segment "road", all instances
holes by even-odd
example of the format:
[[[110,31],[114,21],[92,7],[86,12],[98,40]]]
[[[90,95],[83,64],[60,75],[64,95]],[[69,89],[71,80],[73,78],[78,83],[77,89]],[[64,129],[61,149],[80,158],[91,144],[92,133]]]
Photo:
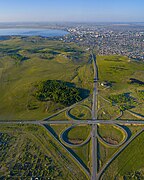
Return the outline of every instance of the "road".
[[[35,124],[39,125],[46,124],[74,124],[72,125],[77,124],[77,125],[80,124],[87,124],[91,125],[98,124],[111,124],[116,125],[114,124],[129,125],[144,125],[144,121],[138,120],[126,120],[128,121],[124,120],[93,120],[89,119],[91,120],[65,120],[49,121],[0,121],[0,124]]]
[[[92,154],[92,169],[91,180],[96,180],[97,175],[98,171],[98,142],[98,124],[96,123],[94,124],[92,124],[91,138],[92,142],[92,150],[91,148]],[[92,51],[93,66],[94,68],[94,75],[93,92],[93,96],[92,113],[92,121],[98,120],[97,119],[97,112],[98,108],[97,106],[98,98],[97,100],[98,94],[98,70],[96,61],[96,57],[93,53]]]
[[[129,125],[144,125],[144,121],[138,120],[92,120],[94,121],[90,120],[71,120],[73,121],[69,120],[59,120],[53,121],[55,120],[43,121],[24,121],[18,120],[20,121],[0,121],[0,124],[34,124],[38,125],[51,124],[70,124],[74,125],[85,124],[89,125],[102,124],[111,124],[116,125],[114,124]]]

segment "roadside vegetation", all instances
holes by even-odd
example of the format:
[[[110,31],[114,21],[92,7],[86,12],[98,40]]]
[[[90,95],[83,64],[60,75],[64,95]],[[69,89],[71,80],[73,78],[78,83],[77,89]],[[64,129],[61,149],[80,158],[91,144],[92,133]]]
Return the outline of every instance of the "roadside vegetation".
[[[124,137],[123,131],[117,127],[116,127],[112,125],[99,125],[98,131],[100,136],[107,142],[110,144],[115,145],[119,144],[123,139]]]
[[[92,64],[89,60],[90,56],[89,52],[85,50],[85,47],[79,47],[73,43],[65,43],[58,41],[52,41],[38,37],[29,37],[25,38],[15,37],[9,40],[0,42],[0,120],[39,120],[51,116],[50,120],[86,120],[91,119],[92,97],[86,98],[93,92],[93,68]],[[2,154],[0,158],[0,174],[3,178],[20,177],[44,177],[52,179],[80,179],[85,180],[86,178],[82,170],[75,163],[70,156],[46,130],[42,127],[35,125],[23,125],[1,125],[0,130],[0,153]],[[99,89],[98,108],[98,119],[134,119],[133,115],[127,112],[134,112],[142,117],[144,112],[144,93],[143,89],[144,75],[144,64],[141,62],[130,61],[127,57],[117,56],[98,56],[97,61],[99,72]],[[143,134],[141,134],[121,153],[119,157],[115,159],[107,170],[104,179],[124,178],[127,179],[133,177],[138,178],[143,176],[143,161],[144,157],[143,150]],[[111,125],[99,125],[98,131],[100,136],[109,144],[116,145],[120,143],[124,136],[120,130]],[[66,147],[84,166],[89,171],[91,167],[91,140],[79,147]],[[90,134],[90,126],[76,126],[66,132],[64,138],[73,145],[78,145],[85,141]],[[119,148],[108,147],[100,141],[98,146],[100,169],[107,161]],[[60,143],[60,135],[69,125],[47,125],[46,127]],[[76,103],[82,101],[82,103],[61,112],[61,110]],[[138,126],[136,130],[131,126],[132,132],[136,133],[139,130]],[[109,86],[102,86],[108,82]]]

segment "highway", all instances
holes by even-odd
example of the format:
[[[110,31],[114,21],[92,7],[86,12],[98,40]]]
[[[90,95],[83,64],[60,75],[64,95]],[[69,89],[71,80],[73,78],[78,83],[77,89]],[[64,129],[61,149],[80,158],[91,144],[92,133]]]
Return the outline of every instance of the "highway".
[[[73,125],[86,124],[90,125],[101,124],[110,124],[117,125],[115,124],[128,125],[144,125],[144,121],[138,120],[92,120],[94,121],[90,120],[59,120],[53,121],[55,120],[43,121],[36,121],[38,120],[32,121],[24,121],[20,120],[18,121],[0,121],[0,124],[34,124],[38,125],[51,124],[68,124]]]
[[[95,123],[93,124],[92,125],[91,137],[92,143],[92,147],[91,152],[92,150],[92,169],[91,180],[96,180],[97,175],[98,171],[98,142],[98,125],[99,124]],[[98,99],[97,100],[98,92],[98,70],[96,62],[96,57],[93,53],[92,51],[93,66],[94,70],[94,75],[93,92],[93,96],[92,113],[92,121],[95,122],[93,121],[97,120],[97,111],[98,109],[97,105]]]

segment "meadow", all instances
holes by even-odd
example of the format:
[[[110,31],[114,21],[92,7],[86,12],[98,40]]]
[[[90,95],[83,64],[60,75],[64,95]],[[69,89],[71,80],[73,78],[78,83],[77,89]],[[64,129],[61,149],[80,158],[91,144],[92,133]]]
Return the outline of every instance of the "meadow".
[[[40,81],[49,80],[61,80],[65,82],[70,82],[75,83],[77,87],[87,89],[87,83],[90,76],[86,76],[85,71],[85,65],[88,61],[89,57],[89,53],[80,48],[74,44],[71,43],[67,44],[57,41],[52,41],[45,39],[36,37],[22,38],[17,37],[9,40],[0,42],[0,102],[0,120],[27,120],[42,119],[56,112],[64,107],[62,104],[50,102],[41,102],[36,99],[33,94],[34,85],[39,83]],[[35,107],[32,111],[30,107]],[[78,76],[80,78],[75,78]]]
[[[142,116],[144,115],[144,102],[142,96],[139,92],[143,92],[144,88],[142,82],[144,82],[144,63],[142,62],[131,60],[129,58],[120,56],[98,56],[97,59],[98,68],[99,72],[99,94],[105,98],[106,100],[111,101],[112,98],[116,100],[115,103],[110,104],[112,105],[117,105],[123,112],[126,108],[130,109],[134,112]],[[103,84],[105,82],[110,84],[110,86],[102,86],[102,82]],[[125,99],[122,103],[122,96],[125,96]],[[136,79],[134,83],[133,84],[132,79]],[[106,108],[106,112],[109,112],[108,108]],[[105,101],[105,102],[108,106],[109,103]],[[101,99],[100,102],[102,102],[103,103]],[[114,106],[112,107],[115,108]]]

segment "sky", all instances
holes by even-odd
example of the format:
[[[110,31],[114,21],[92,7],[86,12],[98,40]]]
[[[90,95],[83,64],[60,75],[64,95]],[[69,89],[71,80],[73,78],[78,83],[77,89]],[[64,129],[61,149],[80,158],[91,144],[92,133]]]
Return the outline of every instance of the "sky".
[[[0,0],[0,22],[144,22],[144,0]]]

